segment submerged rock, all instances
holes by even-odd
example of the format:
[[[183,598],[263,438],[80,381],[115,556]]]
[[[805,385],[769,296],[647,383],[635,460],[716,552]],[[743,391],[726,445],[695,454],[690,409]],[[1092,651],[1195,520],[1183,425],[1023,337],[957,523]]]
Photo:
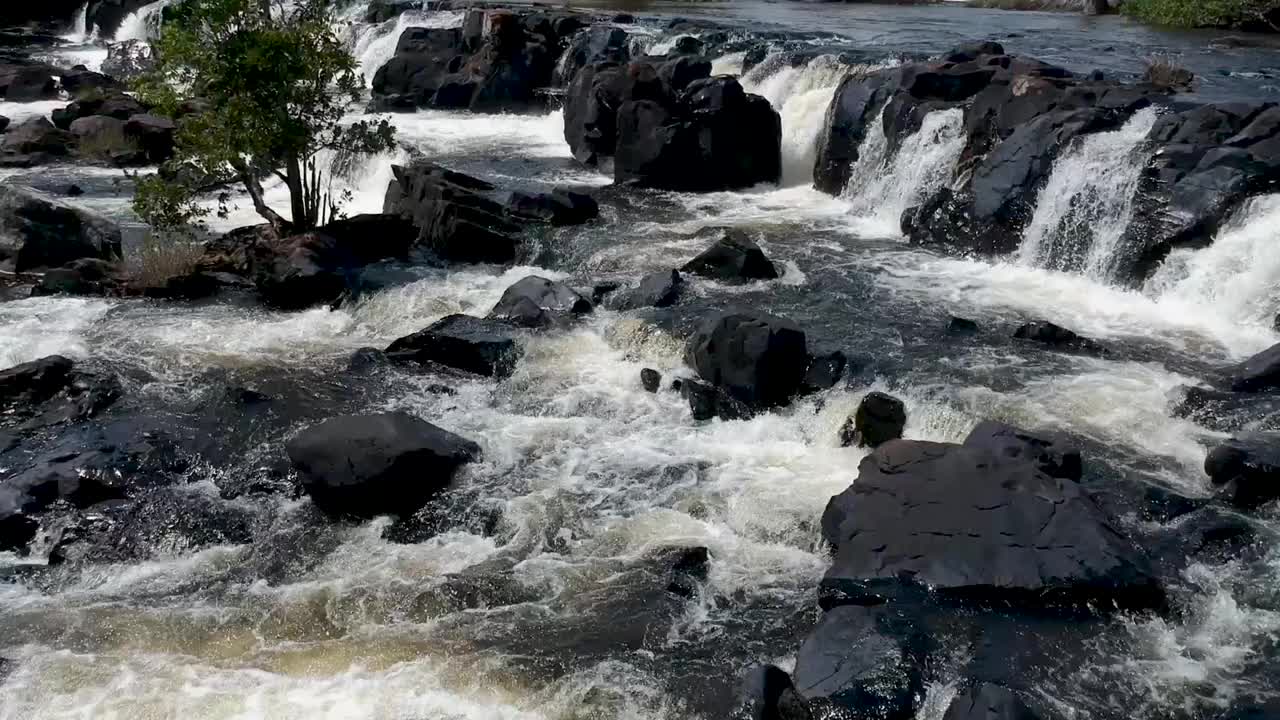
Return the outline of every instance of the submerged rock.
[[[688,401],[693,418],[700,422],[716,418],[728,421],[749,419],[755,414],[750,406],[734,397],[724,389],[713,385],[695,380],[685,379],[679,381],[679,392]]]
[[[82,258],[117,260],[121,253],[121,231],[115,223],[90,211],[68,205],[38,192],[10,185],[0,185],[0,260],[11,259],[17,272],[43,268],[58,267]]]
[[[1024,607],[1111,608],[1145,609],[1162,607],[1163,595],[1146,555],[1128,539],[1076,483],[1047,475],[1031,462],[1003,457],[986,449],[946,444],[898,440],[886,443],[861,462],[857,482],[830,501],[822,519],[823,537],[836,549],[836,560],[821,584],[824,605],[874,602],[925,595],[952,602]]]
[[[1049,346],[1067,352],[1075,352],[1097,356],[1106,355],[1108,351],[1103,345],[1089,338],[1081,336],[1070,330],[1046,321],[1024,324],[1016,330],[1014,335],[1015,339],[1025,340]]]
[[[842,378],[848,365],[848,357],[842,352],[837,350],[812,356],[802,384],[802,391],[807,394],[817,393],[834,387]]]
[[[737,690],[734,709],[729,720],[811,720],[812,716],[806,704],[796,691],[790,675],[774,665],[761,665],[749,669],[742,678]]]
[[[876,448],[888,441],[901,438],[906,422],[906,411],[905,404],[897,398],[881,392],[872,392],[864,396],[854,416],[849,418],[840,431],[841,444],[846,447],[856,445],[862,447]]]
[[[402,516],[411,514],[448,486],[459,466],[478,458],[480,450],[476,444],[403,412],[333,418],[303,431],[287,442],[286,450],[301,479],[304,489],[320,509],[331,515],[365,518],[386,514]]]
[[[515,329],[509,324],[499,320],[478,318],[460,314],[455,314],[443,318],[417,333],[397,339],[385,351],[392,360],[439,364],[481,375],[503,378],[511,374],[523,352],[516,338]]]
[[[752,408],[765,408],[784,405],[801,390],[810,359],[807,351],[805,333],[792,321],[765,313],[744,310],[719,312],[706,319],[690,339],[686,347],[685,360],[706,381],[724,390],[728,395]]]
[[[1213,449],[1205,459],[1205,471],[1224,498],[1233,505],[1247,509],[1254,508],[1280,497],[1280,433],[1248,433],[1232,438]]]
[[[774,265],[764,254],[760,247],[741,230],[729,229],[705,251],[688,263],[680,270],[732,284],[761,280],[776,279],[779,275]]]

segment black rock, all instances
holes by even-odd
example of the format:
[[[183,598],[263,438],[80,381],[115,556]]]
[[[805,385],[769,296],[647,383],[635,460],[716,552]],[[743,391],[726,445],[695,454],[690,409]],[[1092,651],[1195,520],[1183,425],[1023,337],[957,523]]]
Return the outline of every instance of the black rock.
[[[811,394],[823,391],[835,386],[843,376],[849,361],[842,351],[833,351],[812,357],[804,377],[802,388],[804,393]]]
[[[670,581],[666,588],[667,592],[681,597],[690,598],[698,594],[700,585],[706,581],[709,573],[710,557],[708,549],[704,547],[678,548],[667,553],[665,560],[670,562]]]
[[[555,226],[561,226],[581,224],[597,217],[599,213],[598,203],[590,195],[565,189],[556,189],[549,193],[532,194],[520,192],[512,192],[506,204],[508,212],[514,217],[523,221],[544,223]]]
[[[1041,321],[1020,326],[1015,332],[1014,338],[1043,344],[1063,351],[1080,353],[1099,356],[1107,354],[1107,349],[1099,343],[1091,339],[1079,335],[1069,330],[1049,322]]]
[[[786,672],[772,665],[761,665],[749,669],[743,677],[738,687],[733,714],[729,715],[732,720],[811,720],[812,716],[804,701],[796,691],[791,678]]]
[[[905,405],[901,400],[881,392],[872,392],[864,396],[854,416],[847,420],[840,432],[842,447],[855,446],[876,448],[888,441],[901,438],[906,422],[906,412]]]
[[[392,165],[394,180],[389,183],[384,204],[384,213],[398,216],[410,222],[418,229],[417,244],[444,259],[452,261],[505,263],[514,260],[519,243],[516,235],[521,228],[509,215],[504,202],[507,198],[491,184],[428,162],[416,162],[409,166]]]
[[[641,369],[640,377],[643,388],[650,393],[657,393],[661,385],[662,376],[658,371],[648,368]]]
[[[63,266],[45,271],[36,285],[31,291],[32,296],[71,295],[76,296],[110,296],[121,292],[123,280],[118,264],[94,258],[83,258],[69,263]]]
[[[113,261],[121,257],[121,232],[116,223],[84,209],[72,207],[38,192],[11,185],[0,185],[0,260],[12,257],[17,272],[43,268],[54,268],[84,258]]]
[[[949,321],[947,330],[948,334],[955,335],[968,335],[977,334],[979,327],[975,321],[963,318],[952,316]]]
[[[458,467],[477,458],[480,451],[476,444],[402,412],[374,415],[336,417],[303,431],[287,442],[286,449],[292,463],[298,471],[304,488],[318,507],[331,515],[366,518],[386,514],[402,516],[412,514],[449,485]]]
[[[291,310],[332,303],[346,292],[350,285],[350,272],[359,264],[335,238],[320,231],[312,231],[257,246],[259,251],[253,256],[252,279],[264,302],[274,307]]]
[[[1226,371],[1224,381],[1228,389],[1238,392],[1262,392],[1280,389],[1280,343],[1251,357]]]
[[[620,310],[632,310],[650,307],[668,307],[675,304],[679,299],[684,282],[679,272],[675,270],[653,272],[643,277],[637,287],[616,296],[611,302],[614,308]]]
[[[563,283],[536,276],[528,276],[509,286],[487,317],[506,321],[524,327],[542,327],[555,321],[591,312],[593,308],[591,301]]]
[[[620,283],[609,281],[595,284],[592,289],[592,301],[594,305],[599,305],[609,296],[622,287]]]
[[[767,280],[779,277],[775,267],[755,242],[740,230],[730,229],[708,249],[682,267],[682,271],[734,284],[749,282],[755,280]]]
[[[34,519],[21,512],[21,508],[13,507],[6,508],[4,495],[0,495],[0,550],[11,551],[22,551],[35,536],[39,529],[39,523]]]
[[[388,364],[390,360],[384,352],[376,348],[369,347],[365,347],[356,350],[352,355],[348,363],[348,370],[355,372],[363,371]]]
[[[1249,433],[1240,435],[1215,447],[1207,456],[1205,462],[1205,471],[1223,496],[1233,505],[1247,509],[1254,508],[1280,497],[1280,433]]]
[[[999,456],[1012,459],[1022,459],[1033,463],[1049,476],[1077,481],[1083,477],[1083,466],[1080,451],[1063,438],[1047,434],[1036,434],[996,421],[986,420],[979,423],[966,438],[963,444],[968,447],[986,449]]]
[[[925,644],[887,607],[865,607],[841,606],[827,611],[803,643],[797,656],[793,679],[797,690],[804,699],[829,698],[836,706],[857,712],[856,717],[878,720],[904,720],[911,718],[923,697]]]
[[[80,371],[70,359],[55,355],[21,364],[0,372],[0,426],[26,431],[68,422],[77,422],[94,416],[115,402],[121,396],[121,388],[117,378]]]
[[[1218,432],[1234,432],[1246,429],[1266,431],[1280,430],[1280,395],[1272,393],[1237,392],[1199,387],[1182,387],[1177,390],[1183,397],[1172,410],[1175,416],[1189,419],[1205,427]]]
[[[502,321],[455,314],[446,317],[418,332],[396,340],[386,350],[387,356],[397,361],[430,362],[482,375],[503,378],[510,375],[523,352],[516,338],[516,333],[512,326]]]
[[[1039,720],[1039,716],[1031,710],[1019,696],[1007,688],[991,683],[980,683],[955,696],[942,720]]]
[[[733,420],[750,419],[755,413],[747,404],[735,398],[723,389],[707,383],[688,379],[673,381],[673,388],[678,390],[689,403],[693,418],[697,421],[705,421],[716,417],[728,421]],[[674,386],[677,381],[679,384],[678,388]]]
[[[686,348],[685,359],[703,379],[727,392],[730,396],[753,408],[764,408],[784,405],[800,391],[810,360],[807,350],[805,333],[792,321],[765,313],[746,311],[723,311],[708,317],[690,339]]]
[[[823,537],[836,549],[836,560],[821,584],[823,605],[874,602],[926,595],[951,602],[1038,608],[1162,608],[1163,594],[1148,559],[1074,482],[1048,476],[1032,463],[1004,458],[986,449],[946,444],[898,440],[882,445],[861,463],[857,480],[848,490],[832,498],[822,518]]]

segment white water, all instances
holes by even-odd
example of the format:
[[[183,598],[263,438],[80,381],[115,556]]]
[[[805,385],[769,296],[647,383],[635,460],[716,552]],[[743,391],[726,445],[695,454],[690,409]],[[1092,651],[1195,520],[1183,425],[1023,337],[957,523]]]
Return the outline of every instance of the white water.
[[[1078,270],[1103,282],[1111,280],[1124,250],[1118,245],[1129,223],[1134,194],[1149,155],[1143,151],[1143,143],[1159,115],[1154,107],[1139,111],[1119,130],[1088,135],[1080,140],[1056,161],[1052,174],[1038,197],[1036,210],[1018,250],[1018,260],[1023,264],[1063,270]]]
[[[741,82],[747,92],[765,97],[780,114],[782,123],[782,184],[786,186],[812,183],[817,141],[823,127],[827,108],[840,81],[846,76],[861,69],[844,64],[834,55],[819,56],[803,66],[792,67],[784,53],[776,53],[768,57],[744,76]]]
[[[87,15],[89,2],[86,2],[76,14],[75,19],[67,34],[61,37],[70,42],[79,44],[90,41],[92,38],[87,26]]]
[[[117,42],[131,40],[149,42],[155,38],[155,34],[159,28],[160,13],[175,0],[158,0],[158,1],[140,8],[126,16],[121,22],[112,39]]]
[[[920,130],[904,140],[893,158],[886,158],[888,149],[882,122],[878,120],[870,127],[843,195],[851,203],[854,220],[859,232],[870,237],[895,238],[901,236],[901,218],[904,212],[950,181],[965,143],[963,109],[953,109],[931,112],[923,120]]]
[[[463,12],[430,12],[410,11],[382,24],[361,24],[355,27],[352,43],[352,51],[357,60],[358,69],[365,79],[366,84],[371,82],[377,70],[394,56],[396,46],[400,37],[406,29],[417,27],[436,28],[448,28],[460,26],[465,16]]]

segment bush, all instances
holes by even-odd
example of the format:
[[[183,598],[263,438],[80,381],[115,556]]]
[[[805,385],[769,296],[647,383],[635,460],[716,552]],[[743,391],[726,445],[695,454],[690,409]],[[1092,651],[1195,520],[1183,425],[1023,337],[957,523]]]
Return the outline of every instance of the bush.
[[[1206,27],[1280,31],[1280,0],[1128,0],[1120,7],[1125,14],[1153,23],[1179,27]]]
[[[204,253],[203,244],[190,239],[190,235],[149,233],[134,251],[126,254],[125,269],[130,285],[139,288],[154,288],[163,287],[169,279],[188,275],[196,269]]]
[[[1155,55],[1148,59],[1143,79],[1153,86],[1167,90],[1182,90],[1190,88],[1194,79],[1194,73],[1178,65],[1172,56],[1166,55]]]

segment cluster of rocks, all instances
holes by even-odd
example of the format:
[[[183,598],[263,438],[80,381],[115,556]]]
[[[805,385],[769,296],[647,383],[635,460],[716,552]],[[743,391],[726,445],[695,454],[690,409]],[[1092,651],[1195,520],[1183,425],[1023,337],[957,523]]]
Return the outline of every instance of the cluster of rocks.
[[[846,187],[872,123],[881,123],[892,154],[907,136],[919,130],[926,114],[953,107],[964,110],[965,145],[955,175],[959,182],[949,183],[902,216],[903,231],[913,242],[968,252],[1003,254],[1017,248],[1057,157],[1079,137],[1119,128],[1138,111],[1154,104],[1168,107],[1146,138],[1152,156],[1141,177],[1132,221],[1122,244],[1133,249],[1116,272],[1137,283],[1175,247],[1206,245],[1229,212],[1243,200],[1280,180],[1280,109],[1269,103],[1188,104],[1169,97],[1167,88],[1149,84],[1122,84],[1096,74],[1082,75],[1029,58],[1009,56],[999,44],[990,42],[957,48],[937,60],[912,63],[843,80],[830,104],[814,170],[816,188],[837,195]]]

